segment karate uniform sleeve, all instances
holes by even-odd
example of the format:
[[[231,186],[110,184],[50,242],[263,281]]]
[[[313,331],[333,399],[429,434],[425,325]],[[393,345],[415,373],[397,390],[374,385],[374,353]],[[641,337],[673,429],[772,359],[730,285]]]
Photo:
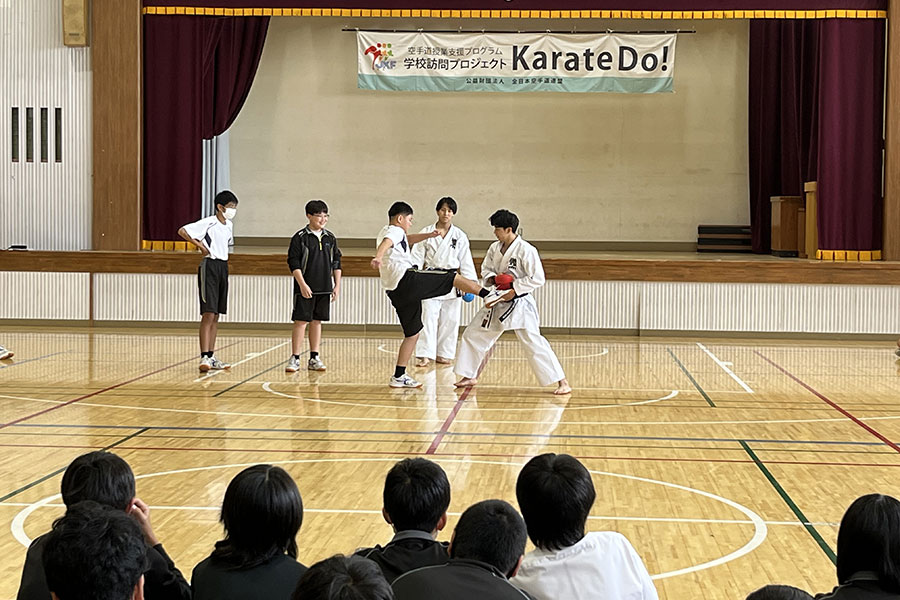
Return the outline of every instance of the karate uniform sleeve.
[[[295,233],[291,240],[288,252],[287,262],[291,273],[295,270],[301,269],[302,263],[302,245],[301,236]]]
[[[545,281],[545,276],[541,261],[537,251],[533,248],[527,248],[519,256],[524,276],[516,278],[513,282],[513,287],[518,295],[530,293],[544,285]]]
[[[495,245],[491,245],[488,249],[481,266],[482,285],[488,288],[488,279],[495,276],[497,273],[497,256],[500,252],[496,249]]]
[[[460,273],[466,278],[475,281],[477,280],[477,276],[470,248],[470,244],[467,236],[463,234],[460,239],[458,251],[458,255],[460,266]]]
[[[418,243],[412,246],[410,255],[412,262],[417,268],[424,269],[426,268],[425,262],[426,254],[426,240]],[[419,233],[427,233],[427,228],[423,228]]]

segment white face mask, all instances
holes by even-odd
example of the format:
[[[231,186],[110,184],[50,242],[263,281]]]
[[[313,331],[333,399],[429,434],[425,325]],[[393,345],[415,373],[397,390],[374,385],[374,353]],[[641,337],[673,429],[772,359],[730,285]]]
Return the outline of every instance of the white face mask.
[[[237,210],[236,208],[225,208],[223,213],[226,219],[232,220],[235,217]]]

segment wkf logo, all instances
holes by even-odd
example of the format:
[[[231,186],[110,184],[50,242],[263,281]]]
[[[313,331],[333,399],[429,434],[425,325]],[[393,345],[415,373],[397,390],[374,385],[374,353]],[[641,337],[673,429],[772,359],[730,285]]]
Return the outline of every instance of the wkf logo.
[[[372,55],[372,65],[373,69],[377,69],[386,70],[395,68],[397,63],[392,59],[393,53],[391,49],[392,44],[388,43],[376,43],[365,50],[364,55]]]

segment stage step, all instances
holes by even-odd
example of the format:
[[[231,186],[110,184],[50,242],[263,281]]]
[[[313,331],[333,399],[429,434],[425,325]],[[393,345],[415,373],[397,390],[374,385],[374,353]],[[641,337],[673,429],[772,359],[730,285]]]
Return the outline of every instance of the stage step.
[[[750,226],[714,225],[698,225],[697,252],[714,252],[747,253],[751,252],[751,237]]]

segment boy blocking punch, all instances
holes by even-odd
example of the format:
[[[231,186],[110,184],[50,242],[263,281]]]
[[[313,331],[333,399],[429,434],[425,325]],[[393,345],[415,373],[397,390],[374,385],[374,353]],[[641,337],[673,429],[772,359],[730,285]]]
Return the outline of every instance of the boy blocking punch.
[[[324,228],[329,216],[327,204],[321,200],[311,200],[306,205],[307,226],[295,233],[290,242],[287,261],[293,277],[293,312],[292,355],[285,370],[292,373],[300,370],[300,354],[302,350],[304,333],[309,323],[310,358],[307,363],[307,369],[313,371],[325,371],[326,367],[319,355],[322,330],[322,322],[330,320],[330,304],[336,300],[339,294],[341,277],[341,254],[335,235]]]
[[[411,245],[431,237],[436,237],[441,234],[436,230],[428,234],[406,235],[413,222],[413,208],[405,202],[395,202],[389,209],[389,223],[378,233],[376,254],[370,263],[372,267],[379,270],[381,283],[397,313],[404,333],[404,339],[399,350],[395,371],[389,382],[391,388],[417,388],[423,385],[405,373],[407,365],[415,348],[419,333],[423,327],[422,320],[422,300],[445,295],[455,287],[461,291],[476,294],[483,298],[487,307],[493,306],[505,292],[485,290],[477,283],[448,270],[415,270],[410,251]]]
[[[203,259],[198,269],[198,282],[200,302],[201,321],[199,334],[200,340],[201,359],[199,370],[204,373],[210,370],[229,369],[229,365],[216,358],[214,353],[219,315],[227,313],[228,277],[228,264],[229,246],[233,245],[233,219],[237,210],[238,198],[230,191],[224,191],[217,194],[215,201],[216,214],[184,226],[177,231],[179,235],[199,248],[203,255]]]

